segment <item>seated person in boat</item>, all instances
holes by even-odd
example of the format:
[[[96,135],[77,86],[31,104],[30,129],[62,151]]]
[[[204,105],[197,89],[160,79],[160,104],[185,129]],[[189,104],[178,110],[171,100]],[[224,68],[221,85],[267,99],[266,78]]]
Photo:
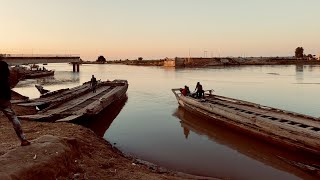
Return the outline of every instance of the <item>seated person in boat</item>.
[[[199,83],[201,82],[197,82],[196,89],[195,87],[196,94],[196,98],[204,98],[204,92],[201,84]]]
[[[184,85],[186,86],[182,89],[181,87],[180,91],[182,95],[186,96],[190,95],[190,91],[188,86]]]

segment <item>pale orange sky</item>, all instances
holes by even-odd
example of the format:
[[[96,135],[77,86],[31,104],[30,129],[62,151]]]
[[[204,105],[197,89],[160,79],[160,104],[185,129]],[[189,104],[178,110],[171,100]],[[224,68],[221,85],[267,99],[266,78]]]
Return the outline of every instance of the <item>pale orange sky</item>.
[[[320,54],[320,24],[316,22],[320,17],[320,0],[285,0],[279,1],[245,0],[241,1],[233,0],[220,1],[216,0],[163,0],[159,1],[141,0],[94,0],[90,1],[82,0],[70,0],[66,1],[60,0],[51,1],[47,0],[0,0],[1,7],[0,16],[1,25],[0,32],[0,53],[55,54],[79,54],[84,60],[95,60],[99,55],[103,55],[108,59],[135,59],[140,56],[149,59],[180,56],[188,56],[190,51],[192,56],[204,56],[204,51],[207,51],[207,56],[218,56],[219,52],[223,56],[283,56],[289,56],[294,55],[294,49],[298,46],[304,46],[305,53]]]

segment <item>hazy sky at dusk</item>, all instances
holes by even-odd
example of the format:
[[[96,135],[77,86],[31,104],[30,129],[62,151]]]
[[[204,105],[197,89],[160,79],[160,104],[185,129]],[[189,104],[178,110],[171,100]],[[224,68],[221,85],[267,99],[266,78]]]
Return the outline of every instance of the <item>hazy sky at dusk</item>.
[[[174,0],[26,0],[0,0],[0,53],[69,54],[79,54],[86,60],[94,60],[99,54],[104,55],[107,59],[134,58],[141,56],[145,58],[157,58],[181,56],[188,56],[190,48],[191,56],[203,56],[206,50],[208,56],[218,56],[219,49],[222,56],[239,56],[245,54],[249,56],[284,56],[293,55],[296,47],[302,45],[305,49],[305,53],[320,54],[320,0]]]

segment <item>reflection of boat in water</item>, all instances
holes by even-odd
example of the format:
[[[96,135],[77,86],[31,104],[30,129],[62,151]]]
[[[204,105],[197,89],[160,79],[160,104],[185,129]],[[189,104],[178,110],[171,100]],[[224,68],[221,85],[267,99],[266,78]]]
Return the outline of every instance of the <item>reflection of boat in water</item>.
[[[200,114],[209,118],[220,122],[234,128],[239,129],[249,134],[251,134],[269,141],[275,142],[281,145],[285,145],[292,147],[296,150],[301,150],[311,152],[320,155],[320,122],[319,118],[309,116],[287,111],[239,100],[216,95],[206,94],[205,99],[196,99],[189,96],[182,96],[178,89],[172,89],[180,105],[189,111],[195,113]]]
[[[177,117],[182,121],[180,121],[186,140],[189,136],[191,131],[197,134],[206,136],[213,141],[223,145],[225,145],[249,157],[271,166],[277,169],[292,173],[302,178],[307,179],[316,179],[316,176],[320,176],[319,172],[320,165],[320,161],[319,157],[316,157],[309,154],[297,153],[286,150],[277,146],[259,141],[259,139],[254,138],[238,131],[230,131],[230,128],[226,127],[221,124],[214,121],[211,121],[204,117],[197,116],[180,107],[179,107],[173,115]]]
[[[36,99],[31,99],[29,102],[18,104],[22,106],[33,107],[37,107],[42,110],[36,114],[32,115],[20,116],[21,119],[41,121],[61,122],[72,121],[78,119],[90,117],[96,115],[102,111],[111,104],[119,99],[123,98],[126,94],[128,87],[128,82],[125,80],[116,80],[112,81],[99,82],[96,87],[96,91],[92,92],[91,86],[89,82],[84,83],[83,85],[79,86],[69,89],[63,89],[55,91],[49,92]]]
[[[98,136],[103,137],[105,133],[110,126],[114,120],[118,115],[121,111],[122,109],[125,105],[127,101],[128,97],[126,96],[114,102],[109,106],[101,112],[98,115],[91,118],[90,121],[86,121],[80,120],[75,122],[78,124],[84,125],[84,126],[89,128],[95,132]]]

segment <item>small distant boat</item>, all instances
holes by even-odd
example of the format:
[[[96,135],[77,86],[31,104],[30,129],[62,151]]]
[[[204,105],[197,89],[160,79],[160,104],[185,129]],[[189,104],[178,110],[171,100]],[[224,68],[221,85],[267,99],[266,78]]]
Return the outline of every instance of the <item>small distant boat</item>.
[[[55,91],[49,92],[40,96],[40,98],[30,100],[29,102],[19,104],[17,105],[28,107],[36,107],[40,110],[37,114],[31,115],[19,116],[21,119],[38,121],[57,122],[64,122],[76,120],[96,115],[107,107],[114,102],[124,97],[128,88],[128,82],[125,80],[116,80],[110,81],[99,82],[96,88],[96,92],[92,92],[92,90],[90,86],[90,82],[87,82],[80,86],[75,87],[70,89],[63,89]]]
[[[315,117],[310,116],[261,105],[249,102],[217,95],[205,94],[205,99],[198,99],[188,96],[182,96],[179,89],[172,89],[180,106],[193,113],[199,114],[208,118],[241,130],[249,134],[253,134],[270,142],[275,142],[282,145],[287,145],[296,149],[310,152],[315,154],[320,155],[320,119]]]
[[[27,75],[26,73],[24,76],[26,79],[30,79],[43,77],[52,76],[54,75],[55,71],[51,70],[47,70],[43,71],[29,71]]]

